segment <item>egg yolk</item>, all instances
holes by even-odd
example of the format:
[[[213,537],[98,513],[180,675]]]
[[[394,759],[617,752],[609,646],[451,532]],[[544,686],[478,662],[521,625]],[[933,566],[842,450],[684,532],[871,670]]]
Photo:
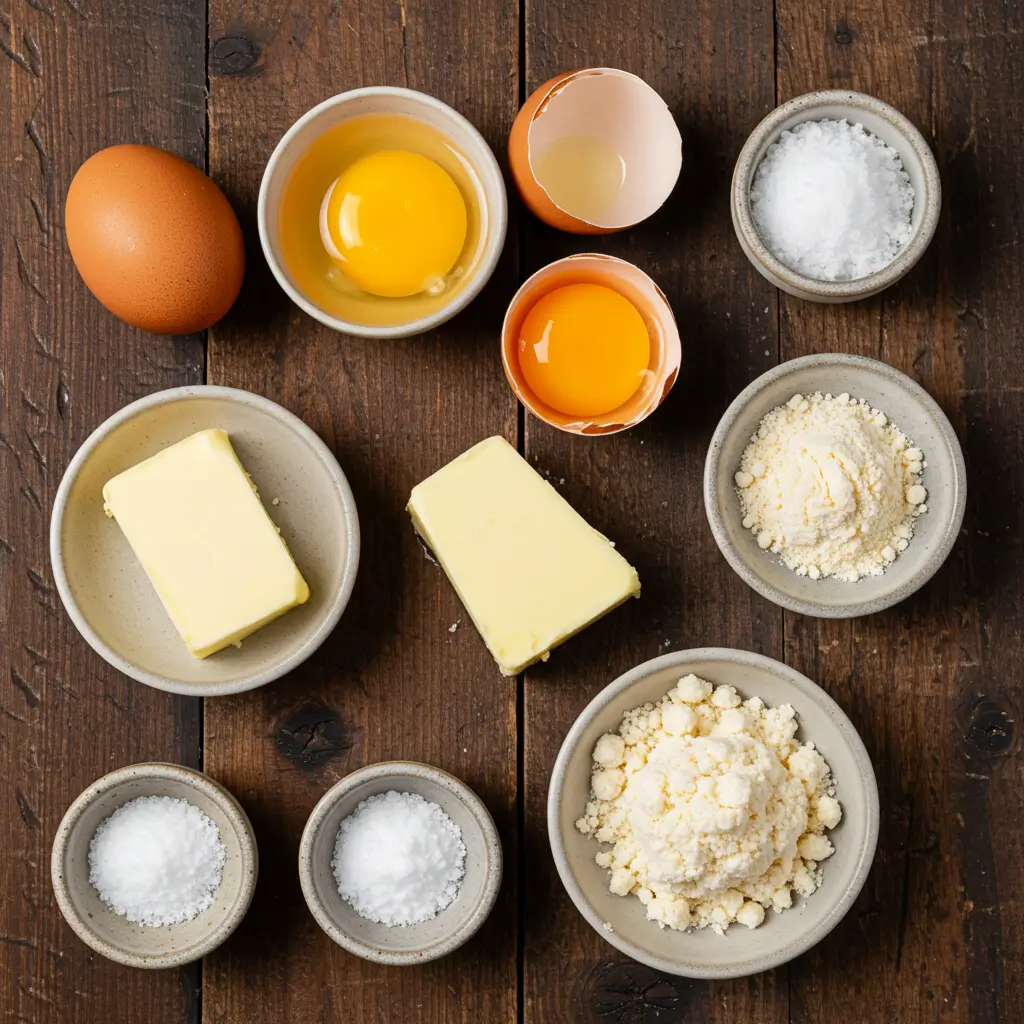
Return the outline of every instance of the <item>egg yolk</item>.
[[[650,337],[641,315],[628,299],[609,287],[591,283],[566,285],[545,295],[529,311],[520,330],[519,364],[528,385],[542,402],[563,414],[590,417],[610,412],[628,400],[639,388],[650,361]]]
[[[425,292],[436,294],[443,290],[465,244],[467,229],[466,202],[451,176],[433,160],[411,151],[387,150],[361,158],[346,169],[330,188],[321,206],[320,231],[324,247],[357,286],[376,296],[403,297]]]

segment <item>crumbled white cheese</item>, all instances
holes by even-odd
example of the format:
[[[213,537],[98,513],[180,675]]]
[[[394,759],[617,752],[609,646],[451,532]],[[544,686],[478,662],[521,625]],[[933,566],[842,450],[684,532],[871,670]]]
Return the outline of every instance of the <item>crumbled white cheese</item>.
[[[745,450],[734,478],[741,504],[743,526],[753,532],[759,547],[779,555],[787,567],[814,580],[830,576],[852,582],[866,575],[880,575],[911,542],[916,517],[927,510],[927,492],[919,479],[927,464],[920,449],[912,447],[906,436],[877,409],[844,393],[837,396],[816,393],[808,397],[798,394],[766,415]]]
[[[592,796],[576,826],[583,833],[607,845],[596,854],[596,863],[609,870],[609,889],[617,895],[634,895],[644,904],[648,919],[677,930],[710,927],[721,933],[734,921],[754,929],[762,923],[767,906],[780,911],[792,905],[794,891],[804,897],[814,892],[820,881],[819,863],[835,852],[823,830],[837,826],[842,816],[827,763],[811,743],[800,744],[795,738],[798,726],[792,706],[768,707],[757,696],[743,701],[732,685],[715,686],[690,674],[657,704],[646,704],[627,712],[617,732],[600,736],[593,751]]]

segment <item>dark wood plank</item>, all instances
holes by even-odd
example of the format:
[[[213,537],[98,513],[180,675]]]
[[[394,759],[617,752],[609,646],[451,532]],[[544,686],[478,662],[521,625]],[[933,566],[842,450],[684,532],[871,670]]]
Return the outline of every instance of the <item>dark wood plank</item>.
[[[665,208],[637,229],[597,240],[560,235],[530,219],[526,225],[526,272],[566,254],[595,249],[629,259],[651,273],[670,299],[682,329],[684,372],[668,402],[644,425],[611,438],[582,439],[556,432],[526,416],[526,452],[534,465],[558,482],[568,500],[640,570],[641,596],[554,653],[549,663],[527,673],[525,687],[525,776],[526,938],[524,988],[525,1020],[534,1024],[601,1020],[602,991],[615,987],[636,1004],[622,1020],[661,1020],[656,1004],[645,1004],[651,974],[630,965],[590,929],[563,892],[548,851],[545,810],[549,773],[565,732],[590,698],[621,671],[668,650],[708,644],[745,647],[781,656],[781,615],[739,581],[719,555],[703,514],[701,483],[706,443],[723,408],[739,389],[774,363],[777,355],[775,292],[750,268],[731,233],[727,191],[733,160],[748,131],[774,104],[771,6],[656,3],[642,5],[550,3],[526,5],[526,74],[528,90],[567,68],[609,64],[638,74],[664,95],[685,137],[683,178]],[[756,1020],[762,1024],[786,1020],[785,972],[729,985],[668,981],[669,1017],[673,1021]]]
[[[882,826],[878,857],[861,900],[833,935],[791,969],[792,1019],[833,1024],[848,1021],[1011,1021],[1024,1019],[1020,885],[1024,864],[1017,832],[1021,821],[1020,748],[1014,736],[1024,694],[1017,650],[1023,622],[1019,601],[1024,473],[1014,453],[1021,451],[1024,383],[1019,344],[1024,177],[1011,110],[1019,109],[1024,88],[1019,74],[1024,17],[1020,8],[990,1],[972,5],[967,18],[956,4],[859,2],[814,9],[795,0],[778,0],[779,99],[828,86],[861,88],[898,106],[924,131],[939,158],[945,193],[940,233],[920,266],[901,284],[871,302],[827,309],[786,299],[782,309],[782,358],[826,350],[857,352],[886,360],[918,380],[946,409],[964,444],[970,480],[964,532],[946,567],[919,595],[886,614],[839,625],[786,617],[787,660],[816,678],[850,712],[873,757],[880,785]]]
[[[199,752],[199,701],[174,698],[121,677],[92,652],[63,611],[53,585],[48,553],[48,520],[56,487],[71,456],[93,428],[124,404],[154,390],[203,380],[203,341],[198,337],[172,339],[144,335],[115,320],[91,297],[74,270],[63,236],[63,204],[71,176],[92,152],[109,144],[147,141],[205,165],[204,71],[205,7],[200,3],[103,4],[43,2],[6,4],[0,14],[0,63],[4,78],[0,207],[0,578],[3,582],[3,666],[0,687],[0,809],[4,846],[0,862],[0,1021],[114,1021],[165,1024],[196,1021],[198,968],[150,974],[116,966],[84,947],[59,916],[50,885],[50,845],[60,818],[74,797],[94,779],[117,767],[151,758],[196,764]]]
[[[309,423],[332,447],[354,488],[363,534],[362,563],[352,601],[339,629],[309,665],[274,686],[231,700],[206,702],[205,766],[236,792],[253,818],[261,848],[261,880],[244,929],[206,966],[204,990],[205,1021],[512,1021],[516,1014],[516,684],[501,678],[441,571],[424,557],[403,509],[413,484],[474,443],[494,433],[516,438],[516,406],[503,378],[497,351],[501,316],[514,284],[507,261],[491,288],[451,324],[425,337],[390,343],[345,338],[321,328],[291,305],[271,278],[252,237],[250,272],[240,305],[227,323],[211,332],[210,381],[248,388],[282,402]],[[334,93],[365,84],[410,85],[450,102],[479,126],[499,154],[511,124],[517,92],[517,8],[509,2],[285,4],[239,11],[220,0],[211,5],[211,167],[252,230],[261,170],[282,133],[305,110]],[[499,905],[482,933],[461,952],[421,968],[381,968],[362,962],[333,945],[312,920],[299,891],[295,860],[301,831],[313,804],[331,784],[359,765],[391,758],[418,758],[452,771],[479,792],[500,824],[507,858],[506,885]],[[326,722],[327,749],[318,760],[297,756],[286,735],[310,720]],[[220,59],[230,51],[249,55],[238,63]]]

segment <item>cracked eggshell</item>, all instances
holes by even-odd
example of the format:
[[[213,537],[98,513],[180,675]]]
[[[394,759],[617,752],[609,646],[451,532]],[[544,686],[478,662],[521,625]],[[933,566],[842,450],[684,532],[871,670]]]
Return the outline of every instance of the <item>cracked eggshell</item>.
[[[607,234],[630,227],[649,217],[661,207],[674,188],[682,167],[682,140],[674,118],[661,96],[639,77],[613,68],[592,68],[566,72],[547,81],[530,96],[518,114],[509,137],[509,160],[514,180],[526,205],[538,218],[553,227],[577,234]],[[566,212],[553,201],[535,176],[535,161],[556,139],[578,134],[596,136],[608,142],[625,163],[625,178],[618,198],[599,220],[585,221]]]
[[[561,259],[540,269],[523,284],[513,298],[505,317],[502,330],[502,360],[508,382],[519,399],[535,416],[560,430],[581,435],[598,435],[616,433],[638,424],[658,408],[668,395],[679,374],[682,356],[681,340],[672,310],[663,292],[647,274],[631,263],[605,254],[585,253]],[[545,295],[558,288],[577,283],[599,284],[611,288],[627,298],[640,313],[647,328],[651,347],[650,362],[643,382],[635,394],[617,409],[590,419],[581,419],[558,411],[542,402],[531,390],[520,367],[518,353],[522,324],[530,309]]]

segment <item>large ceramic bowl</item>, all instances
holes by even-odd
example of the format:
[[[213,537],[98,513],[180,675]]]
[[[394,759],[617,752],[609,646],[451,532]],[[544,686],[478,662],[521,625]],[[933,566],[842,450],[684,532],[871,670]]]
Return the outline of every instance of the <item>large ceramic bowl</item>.
[[[203,773],[174,764],[142,763],[119,769],[94,782],[75,800],[60,823],[52,846],[51,873],[58,906],[70,926],[85,943],[107,958],[129,966],[154,969],[180,966],[205,956],[223,943],[243,919],[253,896],[258,868],[257,843],[247,816],[231,793]],[[183,799],[202,810],[218,828],[227,855],[220,884],[211,907],[189,922],[159,927],[131,923],[102,902],[89,880],[88,849],[97,827],[119,807],[133,799],[153,796]]]
[[[941,186],[937,163],[925,139],[908,118],[892,106],[872,96],[847,90],[809,92],[782,104],[760,122],[742,148],[734,169],[730,196],[733,225],[741,247],[755,268],[776,287],[802,299],[827,303],[840,303],[866,298],[894,284],[916,264],[934,236],[941,207]],[[896,150],[915,190],[910,239],[891,263],[874,273],[859,279],[840,281],[819,280],[797,272],[780,261],[763,242],[756,227],[750,207],[750,192],[756,171],[771,145],[786,131],[804,122],[829,118],[858,123]]]
[[[51,519],[50,548],[55,582],[67,612],[88,643],[111,665],[140,682],[176,693],[214,697],[255,688],[280,677],[310,656],[333,630],[351,595],[359,559],[359,525],[354,500],[347,481],[332,453],[318,436],[292,413],[256,394],[224,387],[194,386],[162,391],[129,405],[102,424],[75,454],[59,487]],[[110,478],[199,430],[215,427],[224,428],[310,588],[310,599],[245,639],[239,648],[229,647],[202,660],[190,655],[117,523],[104,514],[102,488]]]
[[[879,807],[876,783],[869,757],[853,725],[835,702],[815,684],[788,666],[756,654],[719,647],[673,652],[635,667],[602,690],[581,713],[564,740],[553,770],[548,797],[548,830],[557,870],[573,902],[598,934],[618,950],[658,971],[694,978],[733,978],[771,969],[796,957],[824,938],[849,910],[865,882],[875,851],[879,825]],[[836,852],[824,863],[821,888],[782,913],[769,911],[764,923],[753,931],[734,923],[723,937],[708,929],[684,932],[671,930],[646,919],[644,907],[637,898],[615,896],[608,889],[609,872],[595,863],[595,856],[603,847],[574,827],[589,798],[593,748],[600,735],[617,729],[625,712],[663,697],[682,676],[691,672],[715,684],[732,684],[743,698],[759,696],[770,706],[791,703],[800,719],[799,740],[813,741],[832,769],[844,820],[828,833]]]
[[[953,428],[939,406],[916,382],[887,364],[867,358],[837,354],[822,354],[795,359],[779,365],[752,382],[730,405],[716,429],[706,456],[704,479],[705,508],[714,537],[728,562],[751,587],[778,605],[803,614],[828,618],[848,618],[874,613],[900,602],[924,585],[946,560],[959,534],[966,501],[966,472],[961,448]],[[758,547],[754,534],[742,526],[742,514],[734,480],[744,450],[766,414],[798,393],[806,395],[819,391],[834,394],[847,393],[878,408],[923,451],[927,465],[921,480],[928,492],[928,511],[916,519],[914,536],[909,545],[881,575],[864,577],[853,583],[831,578],[815,580],[795,574],[775,555]]]
[[[303,894],[314,919],[332,940],[350,952],[369,961],[393,965],[411,965],[441,958],[467,942],[483,924],[497,899],[502,875],[502,851],[496,827],[483,802],[465,783],[439,768],[415,762],[395,761],[370,765],[351,773],[329,790],[315,807],[304,830],[299,850],[299,874]],[[331,865],[340,824],[367,798],[391,791],[416,794],[438,805],[460,829],[466,849],[465,874],[455,900],[434,918],[412,925],[391,927],[362,918],[340,895]]]

